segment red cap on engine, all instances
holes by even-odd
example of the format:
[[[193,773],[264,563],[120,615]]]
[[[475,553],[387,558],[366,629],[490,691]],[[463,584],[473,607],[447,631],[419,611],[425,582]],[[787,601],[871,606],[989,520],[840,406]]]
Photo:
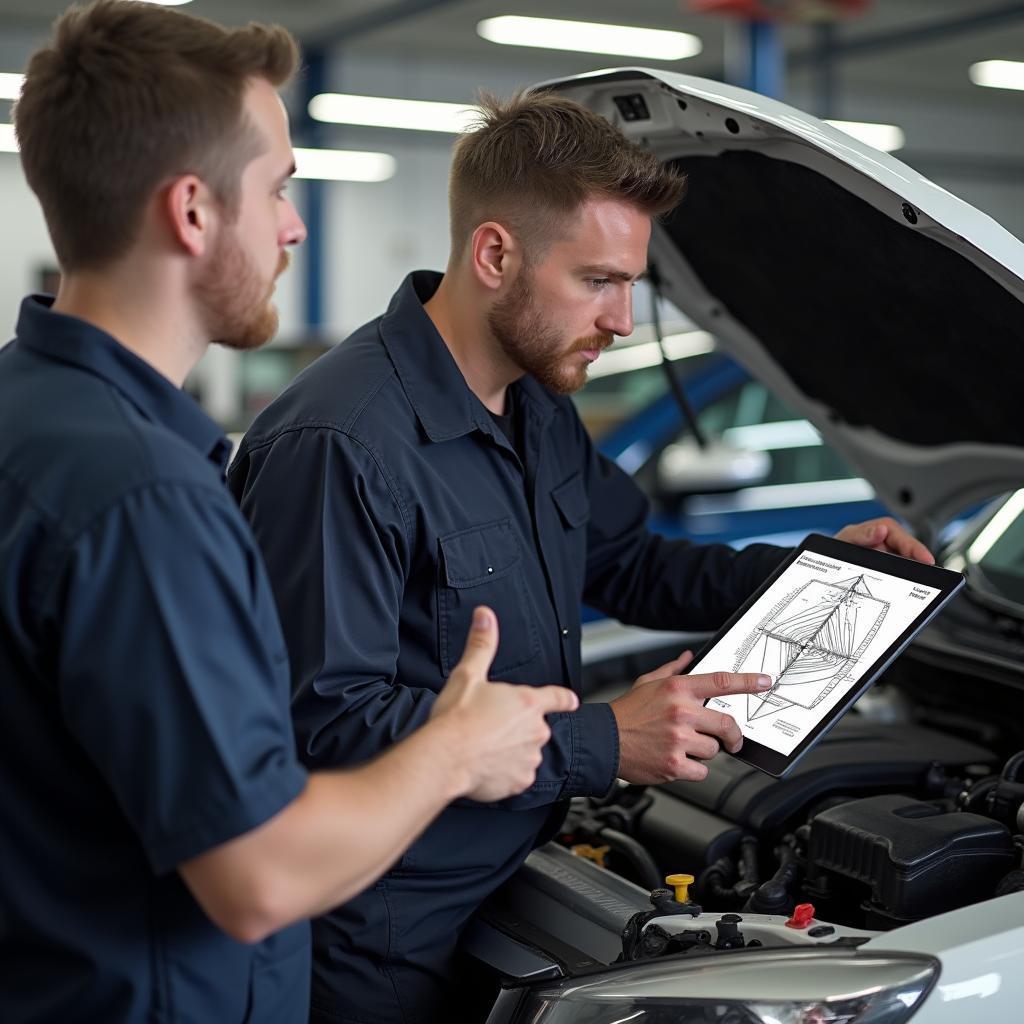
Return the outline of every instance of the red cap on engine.
[[[815,909],[813,904],[807,903],[797,905],[794,909],[793,916],[785,922],[785,926],[796,929],[804,929],[808,927],[814,919]]]

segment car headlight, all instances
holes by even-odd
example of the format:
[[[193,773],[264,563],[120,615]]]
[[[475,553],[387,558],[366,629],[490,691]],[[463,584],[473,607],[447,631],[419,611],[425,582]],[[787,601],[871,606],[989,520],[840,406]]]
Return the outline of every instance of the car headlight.
[[[514,1020],[534,1024],[736,1024],[901,1024],[910,1018],[939,975],[939,962],[927,957],[899,954],[869,954],[848,949],[831,951],[765,951],[625,965],[588,977],[537,986],[522,1003]]]

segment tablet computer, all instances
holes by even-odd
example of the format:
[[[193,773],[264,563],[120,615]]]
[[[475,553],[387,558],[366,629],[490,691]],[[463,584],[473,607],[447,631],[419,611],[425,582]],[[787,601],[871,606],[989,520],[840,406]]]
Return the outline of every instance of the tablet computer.
[[[775,777],[783,776],[834,725],[933,616],[937,614],[965,582],[962,574],[812,533],[697,655],[687,673],[752,672],[767,674],[774,682],[769,692],[709,698],[704,705],[732,715],[744,735],[743,747],[735,756]]]

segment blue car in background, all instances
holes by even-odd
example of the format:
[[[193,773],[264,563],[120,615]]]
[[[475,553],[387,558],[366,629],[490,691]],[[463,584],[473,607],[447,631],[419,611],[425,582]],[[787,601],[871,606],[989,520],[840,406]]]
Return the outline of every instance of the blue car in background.
[[[738,548],[757,541],[791,546],[811,532],[833,534],[846,525],[889,513],[876,498],[872,487],[823,441],[814,426],[786,406],[729,357],[710,349],[673,363],[707,444],[702,450],[668,386],[661,365],[603,374],[598,359],[592,379],[577,399],[581,414],[595,436],[598,449],[632,476],[652,501],[651,529],[670,537],[683,537],[700,542],[726,542]],[[585,606],[582,621],[593,624],[604,616]],[[647,630],[615,630],[617,643],[627,634],[645,637]],[[634,405],[624,418],[613,418],[616,411]],[[618,350],[624,352],[657,343],[648,342]],[[662,639],[671,644],[678,638],[673,634]]]
[[[709,440],[704,450],[697,444],[659,365],[603,375],[599,368],[578,399],[582,417],[596,437],[597,449],[632,475],[651,501],[650,527],[666,537],[680,537],[703,543],[722,542],[738,548],[758,542],[787,546],[798,543],[811,532],[833,534],[849,523],[888,514],[869,483],[825,443],[812,425],[789,408],[729,357],[712,349],[673,362],[699,427]],[[639,394],[639,408],[608,426],[609,410],[629,408]],[[595,623],[603,615],[585,606],[584,623]]]
[[[738,547],[757,541],[790,545],[813,531],[830,534],[850,523],[889,513],[876,498],[872,486],[822,440],[814,426],[788,408],[735,362],[723,354],[713,352],[677,362],[684,390],[709,443],[706,449],[699,448],[674,398],[667,390],[596,438],[599,450],[632,475],[652,500],[651,527],[661,534],[704,542],[726,542]],[[615,376],[596,379],[586,390],[604,383],[606,391],[620,391]],[[642,371],[661,375],[661,366]]]

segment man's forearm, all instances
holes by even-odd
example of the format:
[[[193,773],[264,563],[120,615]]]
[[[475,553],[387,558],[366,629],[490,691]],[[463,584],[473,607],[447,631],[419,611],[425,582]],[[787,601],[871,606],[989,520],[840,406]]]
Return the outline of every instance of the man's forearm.
[[[361,891],[384,872],[450,802],[468,790],[468,776],[461,764],[459,735],[453,723],[441,717],[424,725],[401,743],[368,764],[355,769],[312,773],[305,791],[283,814],[291,819],[275,838],[271,856],[279,859],[278,871],[290,889],[285,895],[283,912],[297,918],[321,913]]]

